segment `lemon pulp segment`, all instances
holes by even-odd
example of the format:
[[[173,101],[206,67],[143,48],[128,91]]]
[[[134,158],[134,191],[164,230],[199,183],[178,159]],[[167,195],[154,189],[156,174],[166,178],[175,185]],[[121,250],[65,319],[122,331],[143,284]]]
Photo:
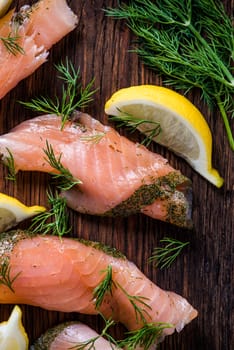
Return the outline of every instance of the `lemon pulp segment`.
[[[217,171],[212,168],[212,137],[210,129],[205,119],[198,109],[186,98],[180,94],[170,89],[164,87],[152,85],[139,85],[121,89],[112,95],[105,105],[105,113],[111,116],[118,116],[121,120],[121,116],[128,115],[138,119],[143,119],[146,121],[136,126],[142,133],[147,134],[147,132],[152,126],[149,122],[159,123],[161,128],[161,133],[152,140],[168,148],[183,158],[200,174],[209,181],[218,187],[222,186],[223,180]]]

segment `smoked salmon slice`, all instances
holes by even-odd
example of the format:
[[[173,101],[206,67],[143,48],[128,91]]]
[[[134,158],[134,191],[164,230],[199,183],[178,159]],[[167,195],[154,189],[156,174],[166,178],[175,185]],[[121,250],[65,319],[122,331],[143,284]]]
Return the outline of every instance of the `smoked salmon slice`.
[[[45,350],[43,349],[52,350],[70,350],[82,345],[82,349],[110,350],[121,349],[102,337],[92,329],[86,325],[82,323],[74,322],[66,322],[54,327],[50,329],[41,336],[30,348],[30,350]],[[84,348],[85,343],[95,338],[92,344],[93,345],[89,344]]]
[[[182,328],[197,316],[197,312],[185,298],[173,292],[163,290],[146,277],[138,268],[117,250],[94,242],[68,238],[60,238],[56,236],[38,235],[33,235],[21,230],[16,230],[1,234],[0,245],[1,278],[0,291],[0,303],[17,304],[27,304],[37,306],[45,309],[66,312],[77,312],[92,315],[100,313],[107,319],[112,319],[125,325],[128,330],[136,330],[149,323],[155,323],[162,322],[171,325],[163,330],[163,336],[171,334],[176,330],[181,332]],[[97,308],[97,289],[107,277],[107,272],[111,270],[111,287],[102,290],[103,297]]]
[[[18,38],[15,42],[18,46],[14,53],[5,47],[6,40],[0,40],[0,98],[2,98],[23,79],[31,74],[46,61],[48,55],[48,51],[52,46],[75,28],[77,24],[77,17],[68,6],[66,0],[41,0],[31,6],[23,6],[18,13],[9,12],[5,17],[0,20],[0,37],[4,39],[11,38]]]
[[[77,112],[73,120],[66,122],[61,131],[61,118],[55,115],[44,115],[26,121],[20,124],[7,134],[0,136],[0,152],[5,160],[9,155],[9,149],[13,156],[16,170],[32,171],[55,172],[46,158],[45,153],[46,145],[51,146],[57,160],[59,157],[63,167],[69,170],[75,179],[79,179],[82,183],[61,194],[67,199],[68,206],[82,213],[114,216],[118,215],[125,216],[140,212],[157,219],[169,222],[182,227],[191,227],[191,181],[169,165],[167,160],[158,154],[151,152],[143,146],[132,142],[109,126],[105,126],[95,119],[86,114]]]

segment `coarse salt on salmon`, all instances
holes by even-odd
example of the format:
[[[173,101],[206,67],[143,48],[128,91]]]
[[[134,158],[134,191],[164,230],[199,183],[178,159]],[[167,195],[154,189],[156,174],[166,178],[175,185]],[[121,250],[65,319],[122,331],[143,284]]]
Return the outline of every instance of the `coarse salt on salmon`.
[[[23,79],[31,74],[45,62],[49,53],[48,50],[56,43],[75,28],[77,24],[77,17],[68,6],[66,0],[41,0],[31,6],[23,6],[18,13],[9,12],[5,17],[0,20],[0,36],[6,39],[9,35],[18,37],[17,43],[23,51],[13,54],[6,49],[2,40],[0,40],[0,98],[2,98]]]
[[[0,283],[0,303],[18,303],[38,306],[45,309],[66,312],[76,312],[93,315],[101,312],[105,318],[110,318],[125,325],[130,330],[140,329],[146,322],[163,322],[171,324],[171,328],[166,328],[163,332],[163,336],[171,334],[176,330],[181,331],[183,327],[197,316],[197,312],[188,302],[185,298],[173,292],[162,290],[142,273],[135,264],[129,261],[120,253],[97,243],[80,241],[69,238],[61,238],[54,236],[30,235],[20,230],[16,230],[1,235],[0,244],[0,260],[2,264],[7,262],[10,276],[10,280],[14,280],[10,287]],[[94,290],[104,280],[107,270],[111,265],[112,271],[112,279],[114,286],[110,293],[106,293],[99,309],[95,306]],[[134,296],[138,298],[143,298],[145,304],[137,304],[144,315],[144,320],[137,316],[135,309],[131,303],[128,296]]]
[[[55,172],[45,157],[46,142],[51,146],[57,159],[59,158],[63,166],[68,169],[75,179],[79,179],[83,183],[62,194],[67,200],[68,205],[79,212],[97,215],[119,215],[124,216],[140,212],[157,219],[169,222],[182,227],[191,227],[191,181],[169,165],[167,160],[158,154],[151,152],[143,146],[132,142],[118,133],[113,128],[103,125],[98,121],[86,114],[78,113],[75,121],[67,121],[61,131],[61,118],[55,115],[44,115],[25,121],[13,129],[10,133],[0,136],[0,153],[5,157],[9,156],[8,149],[13,154],[16,170],[32,171]]]

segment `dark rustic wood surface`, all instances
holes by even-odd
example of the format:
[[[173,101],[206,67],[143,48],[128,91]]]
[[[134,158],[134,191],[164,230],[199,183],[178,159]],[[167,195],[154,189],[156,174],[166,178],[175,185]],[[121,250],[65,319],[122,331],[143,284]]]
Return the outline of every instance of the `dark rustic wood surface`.
[[[229,148],[221,117],[216,109],[211,112],[201,100],[199,91],[194,91],[188,97],[201,111],[206,117],[213,134],[213,165],[219,170],[225,181],[222,189],[217,189],[192,170],[188,164],[165,149],[155,144],[150,146],[151,150],[158,152],[167,157],[172,166],[179,169],[193,181],[193,214],[194,227],[192,231],[183,230],[141,215],[117,219],[94,217],[69,211],[69,218],[74,231],[72,235],[97,240],[120,249],[128,258],[136,263],[146,275],[163,288],[172,290],[186,297],[199,311],[199,316],[180,333],[170,336],[160,346],[160,350],[230,350],[234,348],[234,313],[233,309],[234,267],[234,229],[233,224],[234,184],[234,166],[233,153]],[[41,95],[54,96],[57,83],[53,65],[68,57],[77,66],[81,67],[83,85],[95,77],[95,86],[97,90],[94,101],[87,110],[90,114],[105,123],[109,122],[104,112],[104,104],[111,94],[120,88],[141,84],[163,84],[158,76],[143,66],[135,54],[128,51],[132,46],[134,37],[122,21],[116,21],[105,16],[103,9],[117,4],[117,0],[73,0],[68,2],[79,18],[78,26],[73,32],[52,48],[47,62],[31,76],[23,81],[0,102],[0,132],[5,133],[20,122],[35,115],[18,104],[16,100],[22,100]],[[49,178],[46,174],[19,173],[17,186],[5,180],[6,169],[1,165],[1,174],[0,191],[15,196],[28,205],[37,204],[46,205],[46,187]],[[23,321],[31,342],[49,327],[65,320],[81,320],[100,331],[102,322],[97,318],[74,313],[70,314],[51,312],[34,307],[23,305]],[[146,261],[151,256],[153,249],[164,235],[191,242],[188,248],[168,270],[157,270]],[[12,305],[0,305],[0,321],[6,320],[12,309]],[[233,1],[224,0],[224,4],[230,15],[233,10]],[[124,329],[119,326],[113,331],[116,337],[120,337]],[[16,7],[33,1],[20,0],[13,2]],[[137,142],[141,139],[141,135],[127,135]]]

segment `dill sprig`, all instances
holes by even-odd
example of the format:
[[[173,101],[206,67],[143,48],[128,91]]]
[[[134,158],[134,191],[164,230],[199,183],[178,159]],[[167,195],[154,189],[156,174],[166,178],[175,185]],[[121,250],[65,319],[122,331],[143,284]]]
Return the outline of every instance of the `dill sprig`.
[[[167,268],[171,265],[181,252],[185,246],[186,246],[190,243],[188,242],[182,242],[172,238],[166,237],[162,239],[161,238],[160,243],[162,243],[166,245],[162,247],[156,247],[152,255],[149,259],[149,262],[153,262],[156,266],[162,268],[160,269],[167,267]]]
[[[145,0],[132,0],[116,8],[106,10],[107,15],[126,20],[129,27],[138,38],[138,46],[134,49],[145,64],[166,77],[165,83],[187,92],[194,87],[201,89],[203,97],[209,106],[215,105],[218,107],[224,123],[230,147],[234,151],[234,141],[229,119],[234,114],[234,102],[233,98],[234,88],[234,79],[232,73],[234,46],[232,21],[226,13],[223,4],[216,0],[185,1],[177,0],[159,0],[155,1]]]
[[[134,309],[136,317],[136,321],[139,322],[140,320],[144,323],[146,323],[145,315],[148,315],[150,317],[148,310],[152,308],[145,302],[149,299],[143,296],[134,295],[130,295],[118,282],[113,280],[112,271],[112,266],[108,265],[107,269],[105,270],[106,274],[104,278],[100,283],[94,290],[94,294],[95,306],[98,310],[99,309],[103,301],[106,294],[108,293],[112,294],[112,288],[119,288],[125,295],[131,304]]]
[[[0,284],[3,285],[7,286],[14,294],[13,284],[17,277],[19,276],[20,272],[18,273],[13,277],[11,277],[11,267],[9,264],[9,260],[10,259],[6,258],[0,263]]]
[[[47,211],[40,214],[32,219],[32,223],[29,229],[31,232],[36,233],[40,232],[43,234],[48,234],[57,235],[60,237],[70,232],[70,228],[68,228],[68,217],[67,210],[66,199],[58,195],[57,191],[54,196],[51,191],[51,190],[47,191],[48,202],[51,208],[51,209]]]
[[[116,346],[118,346],[117,342],[115,340],[108,332],[111,326],[115,325],[115,322],[111,319],[107,319],[101,314],[100,314],[103,319],[105,323],[105,325],[100,334],[85,341],[75,345],[69,348],[69,349],[78,350],[85,350],[83,349],[90,350],[95,350],[96,348],[96,344],[95,346],[96,341],[102,337],[104,337],[109,341],[110,345],[111,349],[112,348],[112,344]]]
[[[6,177],[7,180],[10,180],[16,182],[16,171],[14,157],[12,153],[9,148],[6,147],[7,153],[8,151],[8,156],[5,156],[3,161],[6,166],[7,166],[8,170],[8,175]]]
[[[116,346],[120,348],[125,348],[130,350],[136,348],[136,346],[141,346],[146,350],[150,348],[154,344],[162,337],[164,329],[174,327],[172,324],[159,322],[154,323],[154,322],[147,323],[145,316],[146,315],[150,316],[147,309],[151,309],[149,305],[146,302],[147,298],[143,296],[139,296],[131,295],[117,282],[113,280],[112,270],[112,266],[109,264],[106,270],[100,272],[106,272],[104,279],[100,283],[94,290],[93,296],[94,294],[95,305],[97,309],[99,309],[103,301],[106,294],[108,293],[112,295],[112,288],[119,288],[129,300],[135,311],[136,321],[139,322],[139,318],[144,325],[139,329],[131,332],[127,332],[125,339],[119,341],[115,341],[112,337],[111,342]],[[83,343],[78,346],[73,348],[79,350],[85,349],[85,347],[81,345],[87,345],[91,346],[87,349],[94,349],[94,341],[98,338],[93,338],[88,341]],[[108,328],[108,321],[104,318],[106,325],[101,335],[105,337],[110,340],[109,336],[106,332]],[[111,326],[114,322],[111,320]]]
[[[128,332],[125,333],[126,337],[121,340],[115,340],[108,332],[111,326],[115,326],[115,322],[111,319],[107,319],[100,313],[105,323],[104,327],[101,333],[95,337],[93,337],[81,343],[75,345],[70,349],[77,350],[82,350],[86,349],[90,350],[95,349],[95,343],[99,338],[104,337],[109,341],[111,348],[122,348],[130,350],[133,350],[139,347],[141,347],[146,350],[150,349],[152,345],[156,345],[160,340],[163,336],[163,330],[170,328],[174,328],[174,324],[159,322],[153,323],[147,323],[140,329]]]
[[[94,289],[93,296],[95,301],[95,305],[96,309],[99,309],[101,305],[106,294],[108,293],[112,295],[112,288],[114,284],[112,277],[112,266],[110,265],[108,265],[107,270],[106,268],[103,272],[102,270],[101,273],[106,272],[106,274],[104,278],[98,286]]]
[[[129,332],[126,333],[127,337],[123,340],[119,342],[118,343],[119,347],[128,349],[129,350],[133,350],[135,349],[139,346],[147,350],[151,348],[151,346],[157,343],[163,335],[163,331],[168,328],[172,328],[174,327],[173,325],[169,323],[158,322],[156,323],[147,323],[141,328],[140,329]]]
[[[56,94],[54,99],[46,97],[40,97],[32,99],[30,102],[23,102],[21,101],[19,102],[28,108],[40,113],[44,113],[55,114],[61,117],[61,128],[62,130],[66,122],[71,116],[73,112],[77,109],[85,108],[92,100],[92,97],[96,90],[91,90],[94,83],[94,79],[83,88],[80,82],[81,77],[80,72],[80,67],[76,70],[73,64],[67,59],[66,60],[65,64],[61,63],[55,66],[55,67],[59,73],[57,77],[65,83],[62,86],[62,95],[60,99]]]
[[[117,123],[119,128],[120,127],[125,126],[131,130],[131,132],[135,132],[140,126],[144,125],[144,132],[146,136],[141,143],[147,147],[148,146],[149,146],[153,139],[157,137],[161,132],[162,130],[159,122],[157,122],[140,118],[135,117],[128,113],[120,111],[119,109],[120,115],[118,116],[113,116],[109,118]]]
[[[63,166],[62,161],[61,163],[62,154],[60,154],[58,158],[56,158],[52,145],[49,144],[47,140],[46,141],[46,149],[43,149],[47,157],[45,159],[51,166],[52,167],[58,171],[60,173],[50,173],[54,176],[52,177],[56,180],[59,180],[57,187],[62,190],[68,190],[72,188],[73,186],[78,185],[83,183],[79,179],[75,179],[69,170]]]
[[[19,53],[21,54],[25,54],[25,53],[24,49],[20,46],[19,42],[20,36],[16,35],[14,35],[11,33],[9,33],[7,37],[0,37],[0,39],[7,51],[11,54],[15,56]]]
[[[150,317],[149,313],[147,312],[152,308],[145,302],[149,299],[143,296],[132,295],[128,294],[126,290],[118,283],[116,281],[116,284],[122,291],[128,299],[131,304],[133,307],[135,312],[136,320],[137,324],[140,321],[144,323],[144,324],[147,323],[146,320],[145,315],[147,315]]]

